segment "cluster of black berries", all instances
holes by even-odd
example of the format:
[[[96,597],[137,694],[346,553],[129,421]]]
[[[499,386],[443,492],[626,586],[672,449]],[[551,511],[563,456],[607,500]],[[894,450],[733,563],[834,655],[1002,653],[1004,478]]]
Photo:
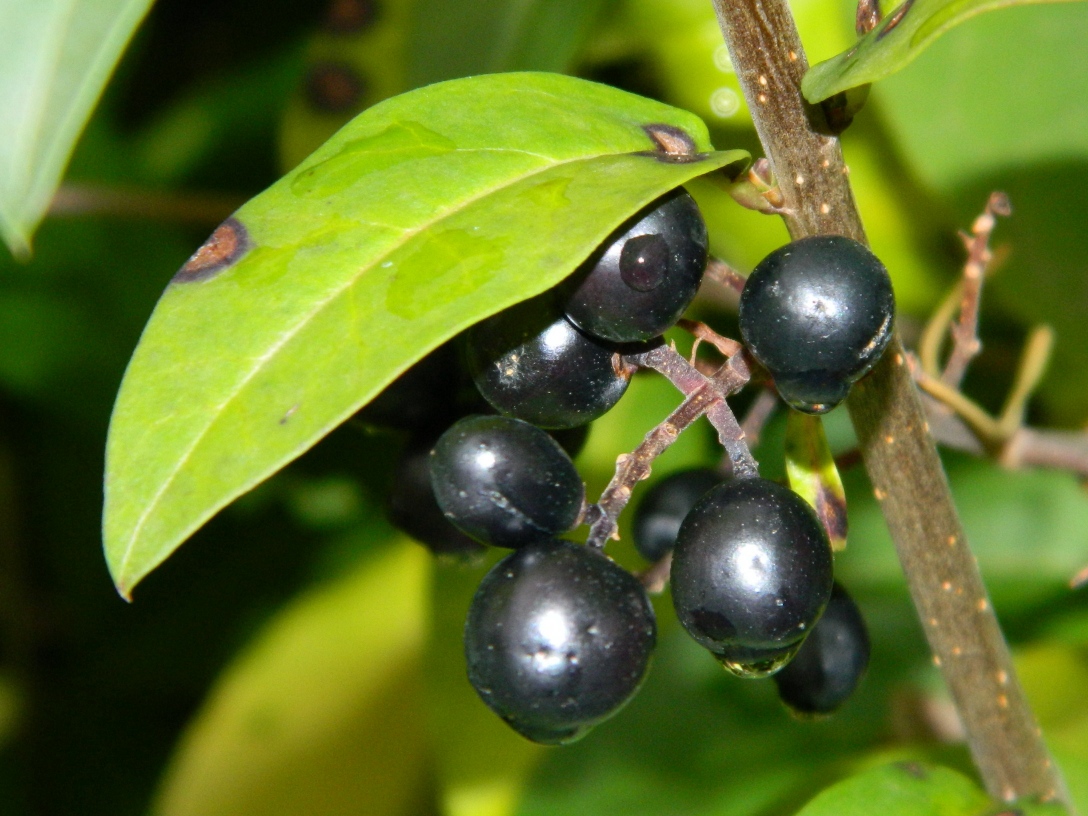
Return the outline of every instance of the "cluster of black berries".
[[[559,538],[581,522],[586,505],[583,484],[571,458],[589,422],[607,412],[625,392],[631,372],[623,357],[626,345],[654,339],[677,321],[698,290],[707,257],[707,233],[698,208],[686,192],[675,191],[659,199],[617,230],[579,270],[556,289],[485,320],[466,333],[462,351],[475,391],[467,397],[449,348],[421,363],[364,412],[365,419],[409,426],[419,393],[448,388],[437,417],[430,413],[396,471],[390,507],[392,521],[438,552],[466,553],[490,545],[514,549],[481,581],[468,614],[464,637],[469,679],[485,703],[521,734],[540,743],[568,743],[617,711],[638,691],[657,638],[654,613],[641,582],[598,550]],[[746,677],[776,673],[782,698],[800,711],[825,712],[836,708],[852,690],[867,662],[868,644],[857,608],[832,580],[832,556],[826,533],[811,508],[790,489],[757,477],[722,481],[713,471],[689,471],[654,486],[635,519],[635,546],[652,562],[671,556],[673,602],[684,627],[725,666]],[[791,405],[810,411],[828,411],[875,362],[890,336],[893,305],[885,271],[866,249],[846,238],[796,242],[772,255],[753,273],[742,298],[741,322],[746,341]],[[840,266],[825,270],[828,250]]]
[[[673,603],[683,627],[730,671],[746,678],[773,675],[783,702],[802,714],[827,714],[838,708],[851,694],[868,664],[869,640],[858,608],[839,584],[833,583],[831,550],[825,530],[809,505],[790,489],[763,478],[725,479],[713,469],[696,469],[677,472],[654,484],[636,511],[633,529],[634,545],[645,558],[655,561],[672,553],[671,579]]]

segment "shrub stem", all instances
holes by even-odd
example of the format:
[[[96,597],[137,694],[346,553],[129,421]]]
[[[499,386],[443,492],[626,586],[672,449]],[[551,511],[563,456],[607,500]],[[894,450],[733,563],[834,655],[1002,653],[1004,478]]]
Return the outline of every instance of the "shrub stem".
[[[854,388],[848,406],[874,493],[884,513],[924,629],[964,725],[973,758],[989,794],[1006,802],[1028,796],[1069,801],[1058,770],[1051,760],[1012,665],[1010,654],[959,520],[898,335],[875,370]],[[786,0],[713,0],[734,67],[783,198],[782,215],[793,239],[820,234],[841,234],[866,243],[837,137],[831,134],[821,108],[805,103],[799,85],[808,65]]]

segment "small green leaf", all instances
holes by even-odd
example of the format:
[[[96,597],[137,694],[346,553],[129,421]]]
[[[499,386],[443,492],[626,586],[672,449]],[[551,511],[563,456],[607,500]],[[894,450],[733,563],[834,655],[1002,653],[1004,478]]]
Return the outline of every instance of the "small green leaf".
[[[886,816],[981,816],[991,804],[983,792],[970,780],[961,774],[946,768],[910,761],[904,761],[876,767],[838,783],[823,791],[800,810],[797,816],[871,816],[874,812]]]
[[[821,418],[791,410],[788,415],[785,442],[786,469],[791,489],[803,497],[814,509],[827,530],[833,549],[838,552],[846,548],[847,520],[845,489],[828,445]]]
[[[802,90],[808,102],[817,103],[837,93],[881,79],[902,69],[943,33],[976,15],[1005,7],[1038,3],[1065,2],[1069,0],[906,0],[886,15],[881,23],[848,50],[811,68],[802,80]]]
[[[4,34],[4,44],[0,52],[0,234],[15,255],[29,255],[31,236],[45,214],[79,136],[126,45],[153,0],[0,0],[0,29]]]
[[[427,739],[423,711],[422,649],[425,641],[426,599],[430,558],[424,547],[402,541],[343,579],[305,595],[278,614],[224,673],[188,730],[168,768],[152,811],[157,816],[251,816],[369,814],[376,816],[406,816],[419,811],[430,783]]]
[[[107,448],[104,530],[106,558],[118,589],[125,594],[216,511],[306,450],[425,354],[482,318],[552,287],[573,270],[621,221],[655,198],[695,176],[747,158],[743,151],[713,152],[703,122],[682,111],[597,84],[558,75],[526,73],[478,76],[423,88],[368,109],[289,175],[239,209],[179,271],[157,306],[126,373],[112,419]],[[646,128],[656,124],[686,132],[696,152],[678,159],[658,151]]]

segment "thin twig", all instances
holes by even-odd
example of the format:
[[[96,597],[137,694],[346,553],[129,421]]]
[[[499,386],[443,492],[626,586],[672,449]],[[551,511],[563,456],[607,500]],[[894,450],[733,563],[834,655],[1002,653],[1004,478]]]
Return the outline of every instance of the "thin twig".
[[[749,408],[742,421],[741,426],[750,447],[757,447],[763,428],[779,405],[777,394],[772,388],[762,388]]]
[[[953,340],[953,347],[941,378],[946,385],[960,386],[970,361],[982,350],[977,330],[982,285],[992,256],[989,247],[990,238],[998,215],[1007,216],[1011,211],[1007,196],[1000,192],[992,192],[983,213],[975,220],[970,234],[963,237],[969,256],[964,268],[959,319],[949,330]]]
[[[731,457],[734,475],[741,477],[758,475],[758,466],[744,441],[743,433],[724,398],[740,389],[748,380],[748,369],[744,354],[736,354],[709,377],[700,372],[671,346],[659,345],[649,351],[626,356],[626,360],[631,364],[657,371],[667,377],[687,399],[662,422],[650,431],[632,453],[617,457],[615,473],[596,505],[590,507],[585,517],[591,528],[586,544],[602,549],[607,541],[617,536],[618,519],[629,500],[635,485],[650,476],[653,461],[673,443],[680,433],[705,413],[718,432],[719,439]]]
[[[618,519],[630,498],[634,485],[650,476],[653,461],[673,443],[681,432],[704,414],[709,404],[719,398],[716,392],[708,386],[703,386],[694,391],[666,420],[651,430],[631,454],[622,454],[617,458],[615,474],[595,506],[590,507],[585,517],[591,528],[586,545],[603,549],[607,541],[618,537]]]
[[[730,357],[743,351],[743,345],[737,341],[719,334],[704,322],[681,318],[676,325],[693,336],[695,341],[692,352],[692,361],[699,343],[708,342],[725,357]]]
[[[742,292],[747,278],[741,274],[723,260],[716,257],[710,256],[703,277],[738,294]]]
[[[670,550],[665,556],[642,573],[639,577],[648,594],[658,594],[662,592],[669,581],[671,571],[672,553]]]
[[[1000,415],[997,419],[998,430],[1006,439],[1010,437],[1022,426],[1028,401],[1041,381],[1050,359],[1054,342],[1054,332],[1049,326],[1043,325],[1034,328],[1022,352],[1015,379]]]

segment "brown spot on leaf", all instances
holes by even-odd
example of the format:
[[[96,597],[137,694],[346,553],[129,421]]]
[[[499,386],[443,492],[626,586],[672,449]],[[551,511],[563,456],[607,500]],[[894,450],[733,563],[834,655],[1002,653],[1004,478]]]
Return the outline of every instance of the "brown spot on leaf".
[[[221,223],[207,240],[186,262],[173,277],[170,283],[189,283],[205,281],[217,275],[240,259],[252,246],[246,227],[234,216]]]
[[[326,13],[324,25],[329,32],[337,34],[352,34],[361,32],[372,26],[379,17],[379,5],[373,0],[332,0]]]
[[[644,155],[650,155],[665,163],[687,163],[699,161],[704,157],[697,152],[695,141],[691,136],[681,129],[671,125],[657,123],[643,126],[644,131],[654,143],[655,150]]]
[[[361,107],[365,88],[363,80],[352,66],[341,62],[328,61],[315,64],[310,69],[305,80],[305,94],[308,101],[315,109],[330,113],[345,113],[355,111]]]
[[[895,762],[895,767],[912,777],[916,779],[923,780],[927,779],[929,774],[926,768],[919,763],[909,761]]]
[[[880,40],[893,30],[902,20],[914,4],[914,0],[905,0],[886,20],[881,29],[876,36],[876,40]]]

